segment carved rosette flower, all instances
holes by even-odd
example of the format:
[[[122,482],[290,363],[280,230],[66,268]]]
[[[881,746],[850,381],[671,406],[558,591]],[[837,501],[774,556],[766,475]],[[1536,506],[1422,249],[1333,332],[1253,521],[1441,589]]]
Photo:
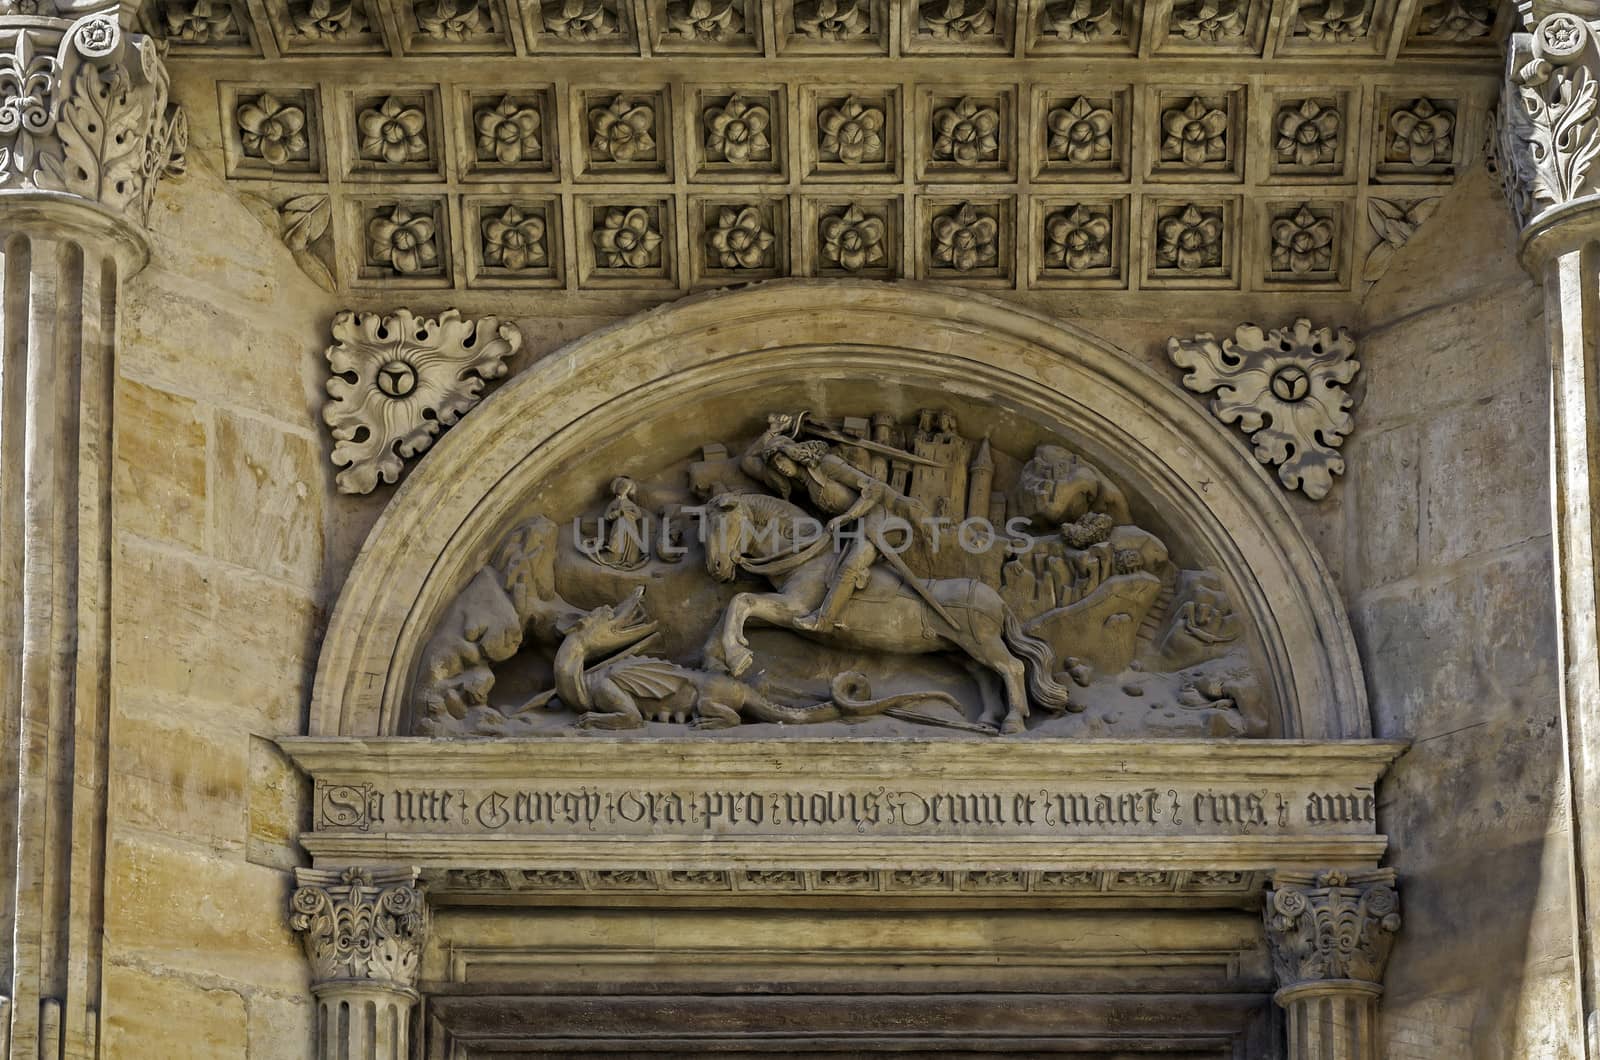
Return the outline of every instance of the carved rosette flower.
[[[1051,160],[1081,164],[1105,161],[1111,159],[1113,119],[1109,110],[1095,105],[1086,98],[1080,96],[1067,106],[1053,108],[1047,116],[1048,140],[1048,153]]]
[[[706,235],[707,252],[715,265],[725,269],[756,269],[771,266],[770,251],[775,242],[775,236],[766,223],[761,211],[754,207],[724,207],[719,210],[714,225]]]
[[[953,42],[965,42],[992,34],[995,24],[992,0],[926,0],[919,5],[919,30],[937,39]]]
[[[428,143],[424,135],[426,121],[423,110],[390,96],[377,106],[363,109],[358,118],[361,157],[365,159],[392,164],[399,164],[427,159],[429,152]]]
[[[710,43],[721,43],[733,40],[744,32],[744,17],[739,0],[672,0],[666,7],[667,24],[670,30],[683,40]]]
[[[578,43],[602,40],[616,36],[621,29],[613,0],[544,0],[540,7],[545,32],[566,41]]]
[[[1278,218],[1271,226],[1272,247],[1271,258],[1271,271],[1299,274],[1328,271],[1332,266],[1333,254],[1334,224],[1330,219],[1317,217],[1306,204],[1301,204],[1292,216]]]
[[[1354,341],[1348,330],[1312,329],[1309,320],[1299,319],[1290,327],[1266,331],[1250,323],[1239,326],[1233,338],[1219,342],[1209,333],[1190,339],[1170,338],[1167,347],[1171,362],[1187,371],[1181,383],[1194,394],[1213,394],[1211,410],[1223,423],[1236,424],[1249,436],[1258,461],[1277,467],[1279,480],[1287,489],[1300,489],[1313,500],[1324,498],[1332,487],[1332,475],[1344,472],[1344,460],[1337,450],[1354,425],[1348,411],[1353,401],[1346,389],[1359,370]]]
[[[489,31],[490,24],[478,0],[423,0],[414,8],[419,31],[430,40],[449,43],[462,43]]]
[[[880,218],[866,215],[860,207],[852,204],[841,214],[823,218],[819,224],[822,257],[825,262],[851,272],[884,264],[886,260],[885,240],[886,226]]]
[[[311,0],[308,4],[291,6],[290,19],[298,35],[316,42],[341,42],[367,32],[370,24],[364,6],[357,0]]]
[[[819,149],[823,159],[848,165],[884,161],[885,153],[882,133],[885,123],[884,110],[864,104],[852,96],[836,107],[826,107],[818,114]]]
[[[167,4],[164,11],[168,38],[190,43],[209,43],[237,36],[239,32],[232,5],[224,0],[173,0]]]
[[[380,481],[394,483],[402,470],[403,461],[425,451],[442,428],[452,425],[478,402],[486,382],[506,374],[505,360],[521,347],[522,335],[516,326],[493,317],[465,321],[457,310],[450,309],[435,319],[417,317],[404,308],[393,315],[338,313],[332,324],[334,343],[326,350],[331,374],[325,385],[330,398],[321,411],[335,441],[331,461],[344,469],[335,478],[341,492],[368,494]]]
[[[1107,267],[1111,264],[1111,222],[1104,210],[1093,210],[1081,204],[1051,214],[1046,220],[1044,261],[1047,268],[1064,268],[1075,272]]]
[[[1458,42],[1480,39],[1492,33],[1497,8],[1492,0],[1434,0],[1423,7],[1417,23],[1418,37]]]
[[[435,269],[439,261],[435,219],[431,215],[414,211],[404,206],[395,205],[385,214],[381,212],[368,221],[366,232],[368,239],[368,264],[377,267],[387,267],[402,275],[410,275]]]
[[[1056,0],[1045,4],[1040,19],[1040,32],[1065,42],[1088,43],[1113,39],[1122,35],[1118,0]]]
[[[1191,167],[1224,160],[1227,156],[1228,117],[1222,109],[1210,105],[1199,97],[1194,97],[1186,105],[1163,110],[1162,120],[1164,138],[1162,144],[1162,156],[1164,160],[1181,160],[1184,165]]]
[[[495,104],[483,106],[477,109],[474,120],[478,158],[483,161],[496,161],[507,164],[539,160],[542,156],[542,146],[539,136],[541,117],[538,106],[525,105],[508,95]]]
[[[1388,126],[1392,136],[1389,151],[1390,158],[1420,168],[1439,162],[1449,162],[1453,153],[1454,114],[1426,98],[1419,98],[1407,106],[1397,108],[1390,114]]]
[[[1330,870],[1318,873],[1278,872],[1267,892],[1263,914],[1274,970],[1280,989],[1327,981],[1351,981],[1379,985],[1401,919],[1393,870],[1343,872]]]
[[[302,160],[308,157],[308,143],[305,135],[306,115],[302,109],[282,102],[269,93],[264,93],[251,100],[241,103],[236,112],[236,121],[240,129],[241,143],[247,156],[262,158],[272,166],[281,166],[292,160]]]
[[[1247,28],[1247,0],[1190,0],[1174,5],[1171,22],[1172,32],[1188,40],[1214,43],[1243,37]]]
[[[705,130],[704,144],[708,159],[739,164],[771,160],[771,146],[766,133],[770,123],[770,113],[766,107],[748,102],[736,93],[724,104],[707,108],[703,115]]]
[[[940,161],[948,161],[963,165],[998,161],[999,155],[999,136],[1000,120],[997,110],[967,97],[950,106],[938,108],[933,115],[933,159]]]
[[[345,982],[385,986],[408,992],[415,988],[422,949],[429,926],[424,894],[416,885],[416,870],[380,870],[354,869],[339,871],[299,869],[291,904],[290,928],[301,935],[316,987]]]
[[[508,206],[503,212],[482,222],[484,265],[503,268],[515,272],[526,268],[543,266],[547,263],[546,226],[543,217],[523,210],[515,206]]]
[[[859,40],[870,32],[870,10],[867,0],[803,0],[793,8],[796,31],[809,38],[821,41],[844,41]]]
[[[647,210],[639,207],[608,207],[592,235],[597,262],[602,268],[621,269],[645,269],[660,265],[660,248],[662,237],[655,227]]]
[[[1317,41],[1344,42],[1363,38],[1367,35],[1370,13],[1365,0],[1313,0],[1301,4],[1297,10],[1296,34]]]
[[[934,219],[931,226],[933,259],[936,265],[966,273],[978,268],[996,266],[998,259],[999,226],[995,218],[981,213],[974,205],[966,202],[953,211]]]
[[[1322,165],[1336,161],[1341,125],[1340,115],[1334,107],[1322,105],[1313,99],[1306,99],[1297,105],[1284,106],[1278,113],[1276,149],[1280,160],[1300,166]]]
[[[1190,204],[1175,215],[1162,218],[1157,225],[1157,253],[1159,263],[1163,266],[1189,272],[1221,266],[1223,226],[1221,216],[1217,211]]]
[[[654,111],[650,105],[635,102],[624,95],[619,95],[606,107],[590,109],[589,115],[591,152],[596,161],[625,162],[654,160],[656,147],[653,137]]]

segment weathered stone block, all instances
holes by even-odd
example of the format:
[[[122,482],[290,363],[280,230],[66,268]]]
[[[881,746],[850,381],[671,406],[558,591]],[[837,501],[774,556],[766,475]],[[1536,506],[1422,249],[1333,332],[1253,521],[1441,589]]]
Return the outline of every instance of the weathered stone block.
[[[228,716],[200,701],[163,697],[127,687],[114,699],[108,811],[113,821],[149,831],[191,839],[236,856],[244,846],[248,738]]]
[[[304,993],[308,988],[308,971],[299,943],[288,929],[286,913],[290,884],[285,873],[150,838],[114,835],[108,852],[106,926],[109,956],[162,966],[197,976],[216,977],[287,993]]]
[[[328,468],[317,444],[305,435],[286,432],[264,422],[219,409],[213,467],[216,554],[225,560],[303,585],[314,585],[321,574],[323,562],[322,499]]]
[[[1540,389],[1515,390],[1442,412],[1427,425],[1423,442],[1426,467],[1423,488],[1424,563],[1441,567],[1474,554],[1549,534],[1548,478],[1541,470],[1547,454],[1547,418]]]
[[[164,1060],[217,1060],[224,1057],[242,1058],[247,1055],[245,1002],[240,993],[229,989],[201,987],[173,975],[159,975],[120,963],[111,963],[106,971],[101,1029],[103,1055],[110,1057],[160,1057]]]
[[[1410,425],[1383,431],[1359,432],[1346,447],[1351,473],[1347,496],[1352,496],[1358,530],[1353,536],[1360,566],[1360,584],[1366,588],[1382,585],[1412,574],[1418,566],[1421,455],[1418,430]]]
[[[115,401],[116,461],[113,471],[117,522],[121,529],[156,539],[181,544],[198,551],[204,548],[207,497],[205,408],[193,400],[122,378],[118,383]]]

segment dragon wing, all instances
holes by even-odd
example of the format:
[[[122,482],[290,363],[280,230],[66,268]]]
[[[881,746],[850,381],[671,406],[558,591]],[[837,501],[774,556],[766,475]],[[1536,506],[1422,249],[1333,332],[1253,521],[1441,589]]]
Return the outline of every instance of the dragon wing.
[[[681,688],[685,680],[685,676],[681,668],[669,661],[657,658],[633,656],[620,660],[612,667],[608,667],[607,677],[624,691],[638,698],[661,699],[668,697]]]

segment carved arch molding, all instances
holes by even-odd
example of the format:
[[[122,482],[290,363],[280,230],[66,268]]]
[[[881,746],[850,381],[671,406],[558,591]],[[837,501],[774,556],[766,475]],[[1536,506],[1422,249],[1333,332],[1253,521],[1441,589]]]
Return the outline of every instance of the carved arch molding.
[[[789,281],[692,298],[581,339],[513,378],[445,434],[394,495],[351,572],[323,644],[308,735],[281,742],[316,784],[298,912],[325,1009],[381,998],[396,1028],[417,1019],[429,1056],[485,1056],[491,1047],[627,1049],[646,1039],[694,1049],[660,995],[709,997],[706,1022],[732,1035],[796,1025],[847,1050],[867,1047],[861,1021],[925,1025],[933,1050],[993,1039],[986,1020],[1004,1010],[1020,1047],[1203,1048],[1225,1056],[1281,1052],[1274,989],[1300,1050],[1324,1031],[1368,1040],[1384,957],[1399,921],[1375,815],[1375,784],[1401,747],[1372,739],[1355,643],[1332,581],[1276,486],[1230,432],[1170,382],[1094,336],[986,298],[892,283]],[[333,963],[319,925],[347,908],[387,948],[384,962]],[[919,528],[927,516],[992,525],[941,553]],[[1111,1005],[1030,1009],[1022,994],[1035,990],[1127,997]],[[1070,941],[1095,925],[1134,941],[1091,952]],[[884,1000],[905,991],[904,955],[915,951],[922,1001]],[[615,1014],[616,1038],[591,1030],[594,1005]],[[973,975],[996,960],[1044,978]],[[837,996],[838,1006],[806,1010],[794,993]],[[800,518],[843,531],[800,539]],[[432,916],[415,917],[412,888],[425,890]],[[643,986],[640,961],[673,981]],[[843,963],[862,969],[854,981],[820,969]],[[862,950],[866,923],[884,934]]]

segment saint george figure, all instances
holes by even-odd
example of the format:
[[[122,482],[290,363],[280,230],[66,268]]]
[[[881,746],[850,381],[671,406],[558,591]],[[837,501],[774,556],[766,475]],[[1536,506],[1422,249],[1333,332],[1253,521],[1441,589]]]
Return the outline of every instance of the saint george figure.
[[[792,487],[802,488],[814,507],[831,517],[826,528],[835,535],[852,523],[857,523],[851,544],[834,569],[827,593],[817,610],[794,623],[796,628],[812,631],[833,629],[853,593],[866,585],[871,566],[883,555],[897,557],[883,537],[891,525],[905,531],[927,515],[922,505],[833,453],[824,441],[796,441],[774,423],[760,456],[762,481],[781,480],[780,492],[786,497]],[[896,570],[914,583],[914,579],[896,563]],[[911,586],[921,592],[920,583]]]

